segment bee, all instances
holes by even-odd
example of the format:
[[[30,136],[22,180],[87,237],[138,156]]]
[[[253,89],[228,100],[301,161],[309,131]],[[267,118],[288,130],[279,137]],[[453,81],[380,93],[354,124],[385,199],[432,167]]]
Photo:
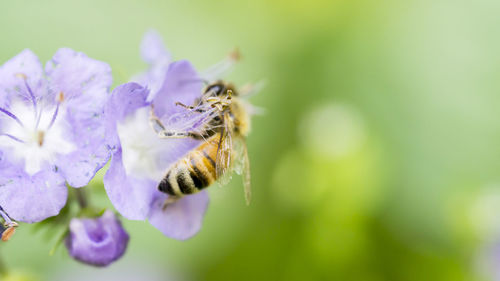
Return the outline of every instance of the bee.
[[[200,97],[190,106],[178,102],[175,104],[186,109],[186,113],[180,113],[180,116],[171,116],[167,124],[174,124],[178,126],[169,125],[165,126],[154,113],[154,108],[152,108],[150,121],[154,129],[160,138],[191,138],[203,141],[199,146],[189,152],[181,159],[168,168],[164,177],[157,186],[159,190],[170,195],[164,207],[184,196],[196,193],[218,181],[222,186],[230,180],[233,170],[242,175],[246,201],[249,205],[251,195],[250,166],[247,148],[245,140],[250,128],[250,115],[246,109],[247,105],[240,97],[232,84],[220,81],[207,85]],[[188,123],[183,123],[177,120],[189,119]]]
[[[3,241],[8,241],[14,235],[15,231],[18,226],[18,223],[12,220],[3,209],[0,205],[0,217],[2,217],[4,221],[3,226],[1,223],[0,226],[0,239]]]

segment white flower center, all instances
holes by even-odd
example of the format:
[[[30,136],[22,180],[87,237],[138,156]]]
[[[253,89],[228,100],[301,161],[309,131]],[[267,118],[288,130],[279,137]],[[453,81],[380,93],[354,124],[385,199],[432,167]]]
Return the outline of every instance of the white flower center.
[[[60,113],[58,118],[53,119],[56,106],[50,108],[38,109],[38,114],[35,114],[32,104],[20,102],[15,102],[8,110],[16,116],[22,125],[10,118],[3,116],[2,128],[0,130],[1,138],[0,147],[8,149],[12,152],[15,157],[24,161],[25,165],[25,170],[28,174],[32,175],[40,171],[43,164],[47,162],[53,164],[58,154],[67,154],[75,150],[76,146],[70,141],[65,139],[64,132],[65,122]]]
[[[135,113],[129,116],[122,122],[118,124],[117,129],[122,148],[122,160],[127,174],[132,174],[140,178],[152,179],[157,181],[161,180],[165,172],[157,162],[159,158],[159,154],[164,150],[165,144],[164,140],[160,139],[149,124],[150,108],[144,107],[135,111]]]

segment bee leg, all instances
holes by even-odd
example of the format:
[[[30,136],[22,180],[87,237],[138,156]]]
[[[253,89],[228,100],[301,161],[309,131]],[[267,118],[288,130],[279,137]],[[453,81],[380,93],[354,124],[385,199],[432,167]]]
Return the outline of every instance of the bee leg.
[[[150,125],[157,134],[158,134],[161,132],[166,130],[165,126],[162,123],[155,113],[154,110],[154,106],[155,105],[151,104],[150,115],[149,122],[150,120]]]
[[[165,201],[163,204],[162,209],[164,212],[166,209],[169,205],[174,203],[182,197],[179,196],[169,196]]]
[[[164,130],[157,133],[160,138],[191,138],[199,140],[204,139],[202,135],[201,134],[197,132],[183,131]]]
[[[176,106],[180,106],[185,108],[187,109],[191,109],[191,110],[195,108],[194,106],[188,106],[180,102],[176,102],[175,104]]]
[[[192,138],[198,140],[206,139],[204,138],[206,137],[198,132],[186,131],[181,131],[167,130],[160,120],[156,115],[154,111],[154,107],[155,106],[151,105],[150,115],[149,122],[150,120],[150,125],[160,138]],[[181,104],[184,106],[186,105]]]
[[[193,110],[197,107],[192,106],[188,106],[180,102],[176,102],[175,105],[180,106],[186,109],[191,110],[198,113],[202,113],[206,111],[205,110],[199,109]]]
[[[155,115],[153,105],[151,105],[150,124],[150,125],[160,138],[185,138],[190,137],[196,139],[203,139],[203,138],[199,133],[195,132],[190,132],[167,130],[159,118]]]

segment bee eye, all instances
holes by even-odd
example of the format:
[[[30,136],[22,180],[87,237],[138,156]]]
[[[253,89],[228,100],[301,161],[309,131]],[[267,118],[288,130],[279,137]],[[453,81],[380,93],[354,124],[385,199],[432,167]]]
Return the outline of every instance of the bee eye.
[[[211,92],[213,96],[217,96],[218,95],[220,91],[220,87],[218,85],[214,85],[212,86],[207,89],[207,92]]]

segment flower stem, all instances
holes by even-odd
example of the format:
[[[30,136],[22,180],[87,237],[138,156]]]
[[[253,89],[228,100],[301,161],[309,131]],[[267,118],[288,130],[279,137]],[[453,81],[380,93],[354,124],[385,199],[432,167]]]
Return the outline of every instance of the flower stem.
[[[87,197],[83,189],[81,188],[77,188],[79,189],[74,189],[75,191],[77,201],[81,209],[85,209],[88,205],[88,202]]]

